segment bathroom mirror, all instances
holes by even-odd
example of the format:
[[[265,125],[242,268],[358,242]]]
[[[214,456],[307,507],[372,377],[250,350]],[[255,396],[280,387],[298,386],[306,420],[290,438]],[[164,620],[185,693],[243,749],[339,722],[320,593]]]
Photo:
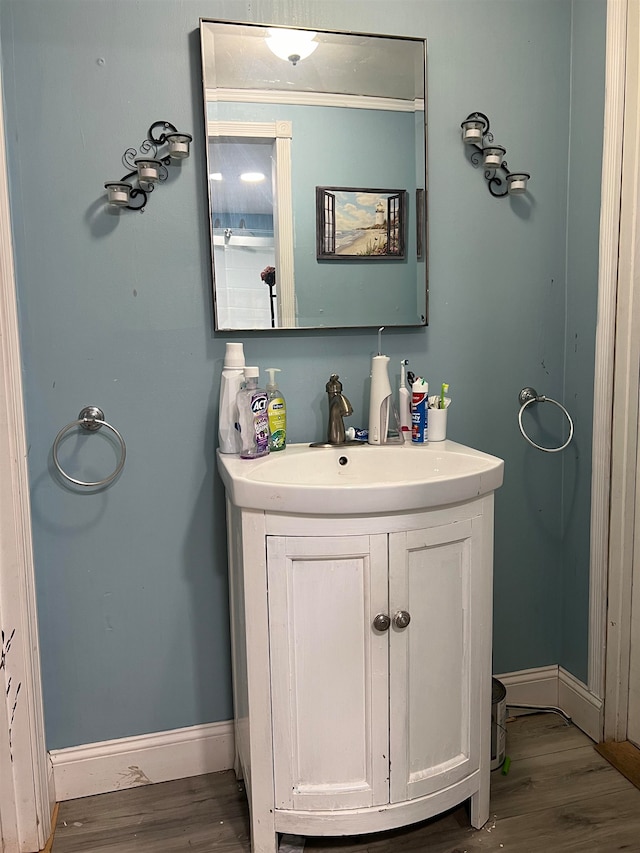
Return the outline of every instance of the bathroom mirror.
[[[427,324],[426,47],[426,40],[354,33],[325,32],[200,19],[215,317],[216,330],[415,326]]]

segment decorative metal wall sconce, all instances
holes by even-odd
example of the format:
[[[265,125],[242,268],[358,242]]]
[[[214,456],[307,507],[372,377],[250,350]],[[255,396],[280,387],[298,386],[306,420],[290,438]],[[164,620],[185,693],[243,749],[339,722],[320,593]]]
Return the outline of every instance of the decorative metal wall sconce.
[[[523,172],[511,172],[504,157],[507,149],[499,145],[494,144],[494,138],[490,130],[490,123],[487,116],[479,112],[473,112],[461,123],[463,140],[466,145],[473,146],[476,150],[469,156],[474,167],[483,166],[485,171],[484,176],[488,183],[488,188],[493,197],[503,197],[509,194],[521,194],[527,191],[527,182],[531,177],[529,173]],[[500,175],[499,170],[504,173]]]
[[[133,169],[120,180],[105,183],[108,203],[113,206],[142,211],[147,203],[149,193],[153,191],[155,184],[167,179],[168,173],[166,168],[172,161],[185,159],[189,157],[192,135],[180,132],[172,123],[157,120],[148,130],[147,137],[141,144],[138,150],[129,147],[124,153],[122,159],[125,168]],[[160,146],[166,146],[165,152],[158,155]],[[137,181],[137,185],[131,183],[132,178]],[[154,135],[160,131],[159,136]]]

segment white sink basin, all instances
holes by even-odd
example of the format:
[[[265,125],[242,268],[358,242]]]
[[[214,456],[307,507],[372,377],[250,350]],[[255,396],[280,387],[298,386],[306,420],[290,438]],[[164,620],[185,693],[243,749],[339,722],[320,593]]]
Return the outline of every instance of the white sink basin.
[[[504,460],[448,440],[422,446],[413,444],[376,446],[367,445],[324,448],[314,448],[306,444],[289,445],[286,449],[256,460],[243,460],[234,455],[218,454],[218,467],[231,502],[240,507],[298,514],[351,515],[413,510],[455,503],[488,493],[502,486]]]

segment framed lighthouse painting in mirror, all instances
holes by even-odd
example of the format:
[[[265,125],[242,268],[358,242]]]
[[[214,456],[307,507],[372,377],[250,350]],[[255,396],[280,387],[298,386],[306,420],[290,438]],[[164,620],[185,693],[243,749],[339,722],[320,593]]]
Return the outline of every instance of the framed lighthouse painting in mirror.
[[[352,259],[361,261],[387,259],[403,259],[405,254],[405,239],[404,230],[406,203],[406,190],[346,188],[342,187],[316,187],[316,212],[317,256],[319,260],[336,259],[341,260]]]

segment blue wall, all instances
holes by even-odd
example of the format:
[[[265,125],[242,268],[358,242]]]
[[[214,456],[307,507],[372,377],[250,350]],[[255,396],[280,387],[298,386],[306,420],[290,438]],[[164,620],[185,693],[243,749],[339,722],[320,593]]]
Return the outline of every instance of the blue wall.
[[[32,488],[33,523],[48,746],[54,748],[231,718],[223,491],[215,470],[217,390],[226,337],[213,333],[198,29],[199,16],[428,37],[430,327],[387,334],[384,346],[398,372],[401,357],[436,386],[444,380],[451,385],[450,436],[505,458],[505,484],[496,497],[495,671],[564,663],[581,678],[586,672],[590,442],[603,92],[604,0],[397,0],[393,3],[368,0],[191,0],[132,3],[128,0],[0,0],[0,35]],[[249,361],[281,366],[293,441],[317,440],[324,432],[326,378],[337,370],[356,411],[352,423],[365,422],[369,360],[377,345],[375,331],[252,333],[241,336]],[[127,441],[129,455],[122,477],[106,492],[76,494],[52,475],[51,447],[56,432],[89,403],[99,404]],[[104,207],[103,182],[122,175],[121,156],[159,118],[194,131],[194,154],[152,197],[144,214],[110,215]],[[509,166],[532,172],[531,193],[526,198],[495,200],[465,157],[458,125],[474,109],[489,114],[497,140],[507,146]],[[567,454],[540,454],[524,442],[517,427],[517,393],[526,384],[570,405],[576,421],[576,442]],[[101,435],[65,441],[65,452],[81,477],[99,475],[114,459]],[[553,442],[563,425],[541,412],[542,431]]]

